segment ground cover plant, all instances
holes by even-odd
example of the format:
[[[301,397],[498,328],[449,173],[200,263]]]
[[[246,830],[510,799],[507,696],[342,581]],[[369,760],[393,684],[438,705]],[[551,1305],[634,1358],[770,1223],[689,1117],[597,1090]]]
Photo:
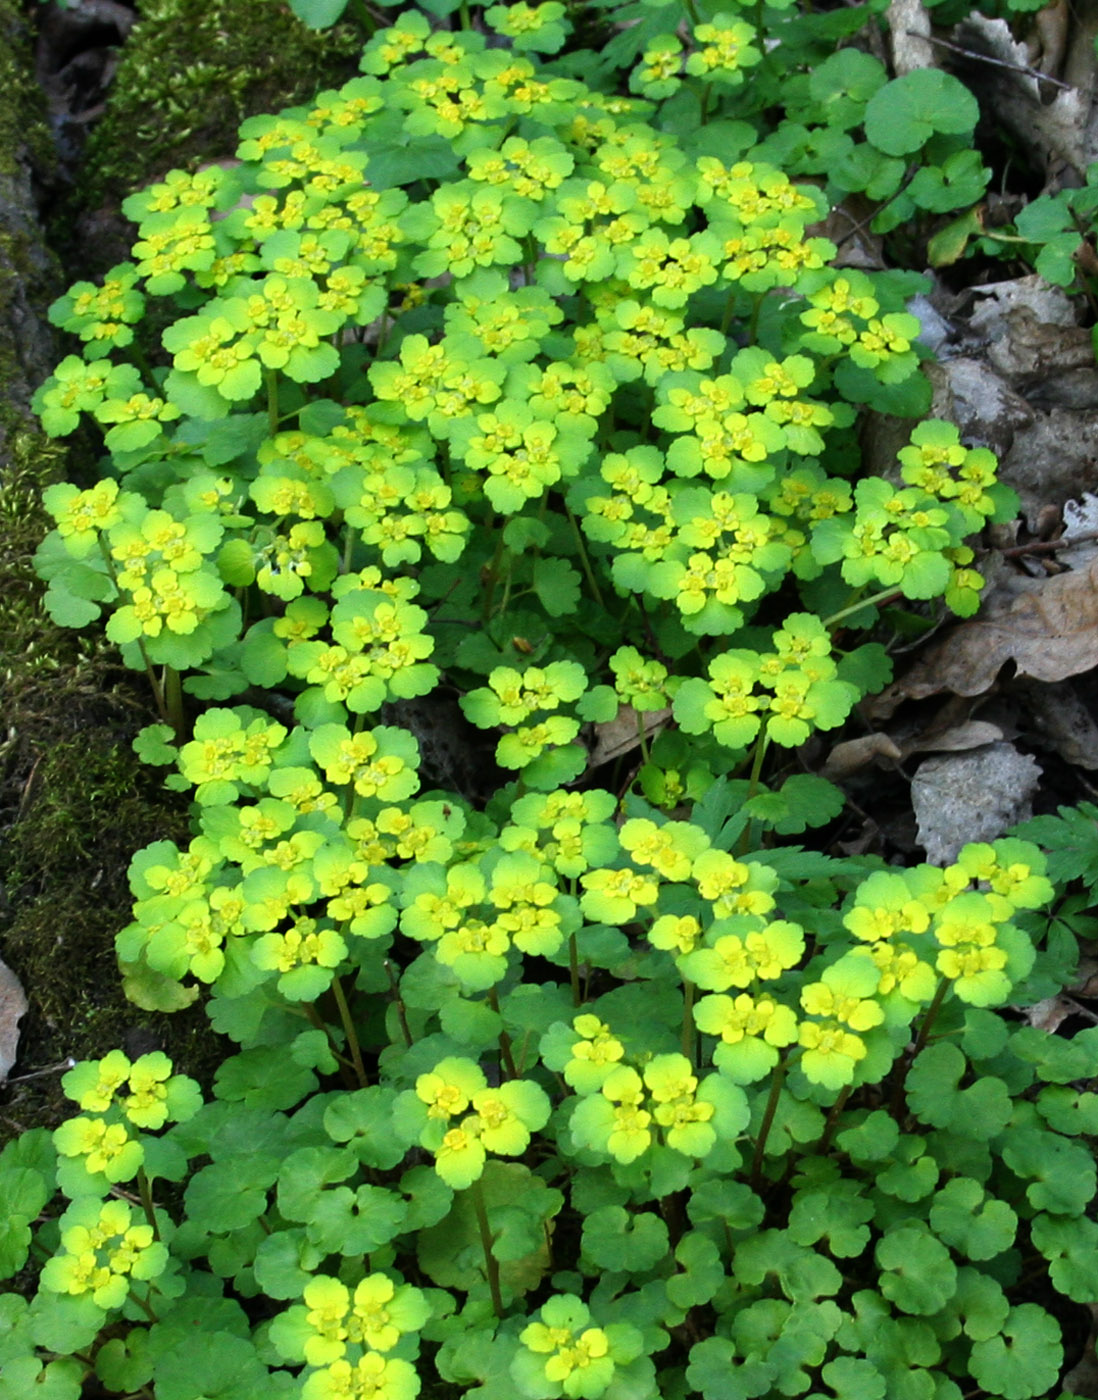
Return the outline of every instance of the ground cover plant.
[[[244,123],[236,162],[172,173],[125,203],[138,229],[130,261],[59,299],[52,319],[79,339],[35,400],[48,434],[96,426],[106,449],[100,480],[48,489],[54,528],[37,555],[55,621],[105,631],[150,684],[160,716],[137,746],[192,803],[192,841],[148,845],[131,863],[134,916],[116,942],[130,997],[164,1012],[204,999],[211,1026],[233,1043],[208,1096],[164,1055],[110,1051],[65,1076],[74,1114],[53,1133],[32,1130],[0,1152],[3,1273],[41,1265],[36,1287],[1,1298],[0,1394],[201,1396],[686,1398],[1058,1396],[1064,1319],[1098,1290],[1094,1163],[1096,1032],[1058,1038],[1001,1013],[1051,995],[1071,977],[1075,949],[1039,846],[1017,836],[968,846],[945,868],[825,854],[803,836],[841,811],[842,792],[796,765],[796,751],[889,681],[892,628],[977,610],[981,586],[971,539],[1015,509],[990,453],[929,418],[910,274],[846,270],[817,226],[844,193],[869,191],[881,230],[919,241],[981,192],[987,175],[970,151],[976,106],[960,83],[937,71],[894,79],[855,47],[825,58],[864,13],[640,8],[598,48],[571,43],[564,5],[494,6],[459,23],[408,10],[366,43],[359,77],[306,106]],[[451,695],[495,762],[481,794],[442,787],[419,749],[415,702]],[[862,475],[855,415],[866,404],[911,420],[891,479]]]

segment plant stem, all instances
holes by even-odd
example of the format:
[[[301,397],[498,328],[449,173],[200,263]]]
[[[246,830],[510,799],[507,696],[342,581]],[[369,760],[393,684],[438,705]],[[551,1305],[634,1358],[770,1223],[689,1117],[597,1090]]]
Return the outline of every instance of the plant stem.
[[[143,1166],[138,1168],[137,1179],[137,1184],[142,1207],[148,1222],[152,1229],[154,1240],[160,1241],[160,1237],[151,1190],[151,1184]]]
[[[415,1043],[408,1024],[405,1005],[399,991],[399,981],[395,971],[394,965],[390,959],[385,959],[384,966],[391,985],[394,1001],[402,1034],[406,1044],[409,1048]]]
[[[905,1104],[904,1094],[907,1076],[913,1063],[927,1043],[930,1031],[952,984],[948,978],[941,976],[938,986],[924,1016],[914,1045],[902,1073],[898,1075],[889,1110],[895,1120],[899,1121]]]
[[[151,1322],[156,1323],[160,1320],[147,1299],[143,1299],[131,1288],[129,1295],[129,1299],[148,1317]]]
[[[748,802],[754,797],[759,787],[762,768],[769,742],[765,729],[761,729],[757,738],[751,771],[749,777]],[[737,853],[742,856],[752,849],[754,837],[754,821],[748,820],[737,845]]]
[[[499,1036],[499,1044],[504,1067],[510,1079],[517,1079],[518,1075],[513,1056],[510,1037],[506,1030],[501,1028]],[[502,1018],[502,1014],[496,989],[493,987],[488,990],[487,999],[488,1003],[494,1012]]]
[[[830,1110],[826,1119],[824,1131],[815,1149],[816,1154],[822,1156],[826,1155],[843,1111],[852,1091],[852,1086],[848,1085],[842,1089],[837,1100]]]
[[[348,525],[346,529],[341,567],[341,573],[347,574],[350,570],[356,534],[355,528]]]
[[[264,372],[267,394],[268,427],[271,437],[277,435],[279,419],[277,371],[268,367]]]
[[[339,1065],[343,1081],[348,1088],[353,1088],[354,1084],[350,1072],[353,1068],[352,1063],[342,1054],[333,1037],[331,1028],[313,1004],[309,1003],[302,1003],[302,1012],[315,1028],[323,1031],[327,1039],[330,1050]]]
[[[580,528],[571,510],[566,506],[565,511],[577,543],[582,568],[595,601],[601,608],[605,608],[605,604],[595,578]]]
[[[577,942],[575,932],[569,936],[569,966],[571,987],[574,1006],[579,1007],[582,1003],[579,974]]]
[[[492,1252],[493,1239],[489,1225],[481,1180],[479,1179],[469,1187],[476,1214],[493,1308],[496,1316],[502,1319],[504,1315],[504,1307],[500,1287],[499,1264]]]
[[[351,1017],[348,1003],[339,976],[335,975],[331,985],[339,1012],[341,1021],[347,1040],[348,1047],[360,1087],[366,1087],[369,1081],[365,1071],[357,1034]]]
[[[684,997],[683,1016],[681,1032],[681,1052],[688,1059],[692,1059],[694,1040],[694,1025],[692,1017],[692,1012],[695,995],[695,985],[689,981],[684,981]]]
[[[765,1145],[774,1120],[788,1064],[787,1058],[783,1058],[775,1069],[767,1102],[755,1147],[750,1176],[750,1186],[757,1190],[760,1181]]]
[[[364,0],[352,0],[351,8],[358,22],[363,28],[367,38],[371,38],[376,31],[377,26],[369,12]]]
[[[929,1037],[930,1031],[952,984],[948,978],[943,975],[940,980],[933,999],[929,1005],[921,1025],[911,1057],[912,1062],[925,1046]]]
[[[892,601],[902,596],[901,591],[895,588],[889,588],[865,598],[859,600],[827,618],[823,622],[824,627],[830,630],[840,621],[864,608]]]
[[[185,721],[180,672],[172,666],[165,666],[163,676],[163,693],[165,705],[168,715],[168,722],[171,726],[177,741],[181,740],[185,732]]]
[[[721,335],[726,335],[731,321],[734,307],[736,292],[736,288],[734,285],[727,296],[719,330]]]

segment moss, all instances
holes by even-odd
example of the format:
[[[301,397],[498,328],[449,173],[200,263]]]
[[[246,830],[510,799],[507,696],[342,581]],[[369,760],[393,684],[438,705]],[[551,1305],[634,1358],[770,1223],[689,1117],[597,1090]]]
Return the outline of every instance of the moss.
[[[55,160],[54,147],[46,119],[46,105],[44,95],[33,79],[33,66],[28,60],[31,43],[30,25],[17,0],[0,0],[0,174],[13,176],[19,162],[29,163],[39,177],[44,178],[53,167]]]
[[[5,896],[0,931],[4,958],[22,979],[31,1005],[22,1025],[19,1066],[25,1072],[75,1057],[97,1057],[119,1044],[162,1045],[182,1067],[206,1079],[218,1057],[204,1014],[196,1008],[169,1018],[151,1016],[125,1001],[113,947],[114,935],[131,917],[126,871],[134,850],[162,837],[188,839],[181,799],[162,792],[157,774],[139,764],[130,746],[136,730],[150,718],[134,676],[120,668],[112,651],[81,634],[58,629],[42,612],[32,553],[48,526],[40,504],[40,487],[54,475],[58,449],[29,432],[20,435],[0,493],[0,684],[5,698],[3,739],[0,743],[0,878]],[[0,1117],[0,1139],[38,1123],[54,1124],[68,1112],[55,1075],[12,1084]]]
[[[339,83],[355,73],[363,37],[348,24],[317,34],[301,24],[281,0],[139,0],[140,20],[125,43],[103,120],[95,127],[84,154],[80,196],[87,208],[104,199],[121,197],[169,168],[232,155],[237,128],[245,117],[307,100],[323,87]]]

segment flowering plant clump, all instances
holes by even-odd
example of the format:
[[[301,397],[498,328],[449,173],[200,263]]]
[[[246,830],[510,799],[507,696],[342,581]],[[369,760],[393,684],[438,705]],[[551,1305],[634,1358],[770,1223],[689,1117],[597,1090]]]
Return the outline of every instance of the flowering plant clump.
[[[1094,1094],[1071,1087],[1098,1075],[1095,1032],[1068,1040],[999,1013],[1052,995],[1071,978],[1072,953],[1042,850],[1018,836],[966,846],[949,865],[905,868],[783,844],[842,812],[843,793],[786,760],[888,682],[891,601],[929,620],[978,608],[974,537],[1014,507],[991,455],[939,420],[913,422],[889,480],[863,474],[854,422],[862,405],[917,420],[929,404],[909,275],[850,270],[821,230],[835,201],[871,187],[947,212],[952,194],[904,177],[920,155],[982,191],[968,148],[977,117],[943,73],[888,80],[874,58],[835,45],[862,14],[631,6],[599,55],[578,45],[578,8],[551,3],[403,12],[366,42],[359,76],[307,106],[245,122],[235,162],[170,174],[123,206],[138,227],[131,260],[59,300],[53,319],[78,339],[35,400],[46,432],[65,437],[85,418],[106,448],[100,481],[47,490],[54,527],[36,556],[54,618],[76,628],[96,622],[150,681],[159,715],[135,745],[191,803],[190,839],[147,845],[131,861],[132,919],[116,938],[129,996],[163,1012],[202,998],[212,1027],[234,1045],[206,1094],[163,1055],[108,1054],[72,1068],[63,1085],[79,1111],[52,1132],[27,1132],[0,1151],[3,1275],[43,1260],[36,1293],[0,1301],[0,1391],[203,1397],[737,1400],[741,1396],[1043,1397],[1055,1392],[1065,1355],[1059,1315],[1098,1291]],[[439,773],[419,703],[454,698],[472,746],[486,739],[479,785]]]

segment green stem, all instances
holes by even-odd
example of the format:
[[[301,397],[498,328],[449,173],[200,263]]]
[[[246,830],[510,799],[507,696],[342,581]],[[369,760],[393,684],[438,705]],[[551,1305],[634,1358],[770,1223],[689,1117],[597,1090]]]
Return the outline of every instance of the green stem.
[[[892,601],[901,596],[901,591],[895,588],[890,588],[857,601],[825,619],[823,625],[829,630],[845,618],[865,608]]]
[[[315,1028],[321,1030],[326,1036],[330,1050],[339,1065],[344,1084],[349,1088],[355,1088],[350,1072],[353,1068],[351,1062],[341,1052],[333,1037],[331,1028],[318,1011],[311,1003],[302,1003],[301,1011]]]
[[[924,1016],[915,1042],[902,1073],[898,1075],[890,1106],[890,1111],[894,1119],[899,1120],[904,1109],[906,1079],[912,1065],[926,1044],[932,1027],[939,1013],[952,984],[948,978],[941,976],[937,988]]]
[[[606,607],[593,572],[591,564],[579,525],[572,511],[566,506],[565,511],[577,543],[582,568],[593,596],[600,608]]]
[[[137,1185],[142,1207],[148,1222],[152,1229],[154,1240],[160,1241],[160,1236],[155,1211],[150,1182],[143,1166],[138,1168]]]
[[[358,22],[364,30],[367,38],[371,38],[378,28],[363,0],[352,0],[351,8]]]
[[[151,1322],[156,1323],[160,1320],[148,1300],[142,1298],[131,1288],[129,1295],[129,1299],[136,1304],[139,1309],[146,1315]]]
[[[719,328],[720,335],[726,335],[730,325],[734,308],[737,287],[733,286],[726,299],[724,310]]]
[[[151,364],[139,344],[135,339],[127,348],[126,353],[149,386],[155,389],[156,383]]]
[[[912,1053],[911,1060],[915,1059],[926,1045],[930,1031],[939,1013],[952,984],[948,978],[943,976],[940,980],[934,996],[926,1011]]]
[[[180,672],[172,666],[164,666],[163,689],[165,705],[168,715],[168,722],[171,726],[177,740],[181,740],[185,732],[185,721]]]
[[[495,551],[487,571],[487,575],[484,581],[484,600],[481,614],[482,622],[486,625],[490,620],[492,613],[492,607],[501,564],[505,548],[503,536],[503,530],[501,526]]]
[[[350,1013],[349,1006],[338,975],[333,978],[332,987],[351,1058],[360,1087],[366,1087],[369,1081],[364,1066],[357,1034]]]
[[[500,1287],[500,1279],[499,1264],[492,1252],[493,1237],[490,1230],[481,1181],[477,1179],[469,1188],[477,1219],[488,1282],[494,1311],[497,1317],[502,1319],[504,1315],[504,1307]]]
[[[840,1118],[852,1091],[852,1086],[847,1085],[841,1091],[837,1100],[830,1110],[826,1119],[824,1131],[815,1149],[816,1155],[825,1156],[830,1148],[831,1142],[838,1125]]]
[[[580,988],[577,941],[574,931],[569,938],[569,967],[571,988],[574,1006],[579,1007],[582,1003]]]
[[[512,1079],[518,1079],[518,1073],[514,1061],[510,1037],[506,1030],[501,1028],[499,1036],[499,1042],[502,1060],[508,1076]],[[488,1003],[494,1012],[502,1019],[502,1014],[496,988],[492,987],[488,990],[487,999]]]
[[[765,293],[759,293],[754,298],[748,331],[748,344],[755,344],[761,310],[765,300]]]
[[[639,746],[643,762],[646,764],[650,762],[650,752],[647,737],[647,732],[644,720],[643,712],[635,710],[636,723],[637,729]]]
[[[390,959],[385,959],[384,966],[391,985],[394,1003],[396,1007],[402,1035],[408,1048],[412,1046],[414,1042],[407,1019],[405,1004],[399,990],[399,981],[393,964]]]
[[[350,572],[354,546],[357,534],[354,527],[346,526],[346,530],[341,567],[341,573],[345,574]]]
[[[701,22],[694,0],[683,0],[684,8],[689,19],[695,27]]]
[[[765,729],[761,729],[756,742],[752,766],[749,778],[749,787],[746,801],[750,801],[755,796],[760,784],[761,773],[769,742]],[[753,849],[755,823],[750,819],[744,828],[737,846],[737,853],[742,856]]]
[[[687,980],[684,984],[684,1004],[681,1034],[681,1052],[688,1059],[692,1059],[694,1042],[694,1027],[692,1012],[695,996],[695,985]]]
[[[271,437],[277,435],[279,420],[278,389],[277,371],[267,367],[264,372],[267,394],[268,427]]]
[[[750,1176],[751,1189],[757,1189],[760,1182],[765,1145],[776,1113],[782,1087],[786,1073],[788,1062],[784,1057],[776,1067],[754,1152]]]

